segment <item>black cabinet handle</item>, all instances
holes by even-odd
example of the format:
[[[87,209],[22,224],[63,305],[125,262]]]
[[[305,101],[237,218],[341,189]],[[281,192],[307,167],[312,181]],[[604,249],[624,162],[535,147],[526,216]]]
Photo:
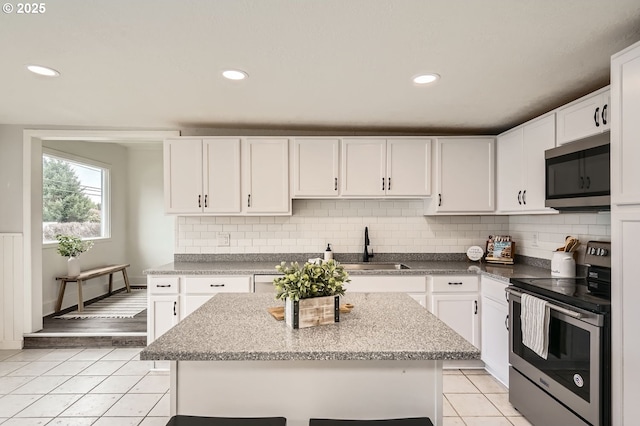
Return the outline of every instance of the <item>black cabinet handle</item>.
[[[603,107],[602,112],[602,121],[603,125],[606,125],[607,123],[607,110],[608,106],[606,103]]]
[[[201,195],[198,195],[198,206],[199,208],[202,207],[201,204]]]
[[[505,327],[508,332],[509,330],[509,316],[508,313],[505,319]]]
[[[210,287],[223,287],[226,285],[224,284],[210,284]]]
[[[521,205],[522,205],[522,197],[521,199],[522,194],[522,190],[521,189],[518,193],[518,204]]]
[[[334,179],[334,190],[337,191],[338,189],[338,179],[336,176]]]
[[[204,207],[207,208],[208,206],[208,195],[205,194],[204,199]]]
[[[525,206],[526,204],[526,190],[524,190],[522,194],[522,201]]]
[[[598,107],[596,107],[594,115],[594,120],[596,127],[598,127],[600,126],[599,119],[599,112],[600,108]]]
[[[248,197],[247,207],[251,207],[251,194],[249,194]]]
[[[170,288],[171,286],[171,284],[160,284],[155,287],[159,288]]]
[[[475,301],[474,302],[474,315],[477,315],[478,313],[478,304],[477,300]]]
[[[391,177],[389,177],[388,180],[388,184],[387,189],[390,190],[391,190]]]
[[[448,282],[448,285],[463,285],[463,283],[461,282]]]
[[[589,189],[590,187],[590,179],[587,175],[586,180],[586,188]]]
[[[178,302],[174,301],[173,310],[173,315],[176,316],[177,316],[177,310],[176,312],[177,303]]]
[[[385,179],[383,176],[382,181],[382,189],[384,192],[385,188]]]
[[[442,206],[442,198],[441,194],[438,194],[439,200],[438,206]]]
[[[580,177],[580,189],[583,189],[584,187],[584,178],[582,177]]]

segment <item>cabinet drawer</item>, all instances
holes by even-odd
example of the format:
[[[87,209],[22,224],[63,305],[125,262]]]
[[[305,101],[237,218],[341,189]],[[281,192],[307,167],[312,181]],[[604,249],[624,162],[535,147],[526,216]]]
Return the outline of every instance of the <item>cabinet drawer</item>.
[[[428,279],[430,290],[433,293],[469,292],[476,292],[479,290],[478,279],[477,275],[456,276],[454,275],[447,275],[443,276],[429,276]]]
[[[509,285],[509,283],[501,281],[488,278],[482,277],[481,282],[481,292],[482,296],[491,299],[504,305],[508,304],[505,294],[505,290]]]
[[[148,289],[149,293],[154,294],[177,294],[179,291],[179,276],[165,276],[161,277],[160,276],[156,277],[148,277]]]
[[[424,276],[395,276],[391,275],[381,276],[373,276],[369,275],[355,276],[350,276],[351,281],[345,285],[348,292],[394,292],[423,293],[426,289]]]
[[[213,276],[193,277],[185,277],[185,282],[183,292],[187,294],[209,294],[226,292],[231,293],[239,293],[250,292],[251,288],[250,284],[251,278],[247,276]]]

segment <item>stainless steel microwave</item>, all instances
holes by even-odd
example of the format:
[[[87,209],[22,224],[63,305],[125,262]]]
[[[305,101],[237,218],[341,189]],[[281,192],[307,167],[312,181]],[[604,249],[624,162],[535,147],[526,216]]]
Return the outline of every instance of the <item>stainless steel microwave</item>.
[[[587,211],[592,210],[610,210],[610,153],[609,132],[597,136],[570,143],[545,151],[545,178],[546,194],[545,205],[559,210]]]

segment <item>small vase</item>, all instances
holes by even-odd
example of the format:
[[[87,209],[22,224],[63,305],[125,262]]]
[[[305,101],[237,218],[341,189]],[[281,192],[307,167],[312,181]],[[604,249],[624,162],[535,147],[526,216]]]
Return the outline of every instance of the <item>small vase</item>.
[[[77,276],[79,275],[81,271],[80,266],[79,259],[75,257],[69,257],[68,260],[67,264],[68,272],[68,276]]]

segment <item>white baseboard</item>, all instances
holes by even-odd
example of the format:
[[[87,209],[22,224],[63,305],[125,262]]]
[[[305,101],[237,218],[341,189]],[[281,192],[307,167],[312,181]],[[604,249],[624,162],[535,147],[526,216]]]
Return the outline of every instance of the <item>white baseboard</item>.
[[[22,340],[1,341],[0,342],[0,350],[22,350],[24,341],[21,339]]]

